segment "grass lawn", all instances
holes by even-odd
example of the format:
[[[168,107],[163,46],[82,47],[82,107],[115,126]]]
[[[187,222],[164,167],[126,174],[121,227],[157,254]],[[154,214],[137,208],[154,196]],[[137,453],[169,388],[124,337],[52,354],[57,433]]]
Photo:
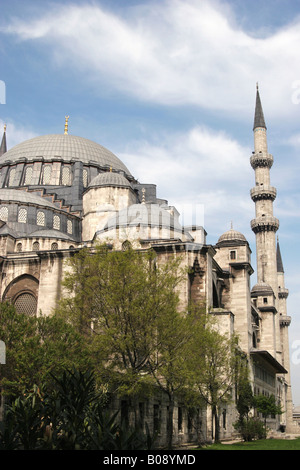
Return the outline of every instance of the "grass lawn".
[[[203,450],[220,450],[224,451],[229,450],[300,450],[300,438],[288,440],[286,439],[269,439],[259,440],[251,442],[239,442],[232,444],[213,444],[209,446],[203,448]]]

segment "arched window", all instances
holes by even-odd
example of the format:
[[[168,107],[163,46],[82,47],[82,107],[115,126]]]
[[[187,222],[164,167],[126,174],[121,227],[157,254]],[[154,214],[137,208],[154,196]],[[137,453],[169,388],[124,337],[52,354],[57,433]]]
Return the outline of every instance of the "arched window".
[[[37,225],[41,226],[45,226],[45,213],[42,211],[38,211],[37,214]]]
[[[15,182],[14,180],[15,180],[16,169],[14,168],[13,167],[10,171],[9,176],[9,181],[8,186],[13,186]]]
[[[22,292],[24,293],[19,294],[15,300],[14,303],[15,308],[17,313],[22,313],[27,315],[32,316],[36,314],[37,306],[37,301],[35,297],[32,293],[26,292]]]
[[[54,215],[53,218],[53,228],[57,230],[60,230],[60,217],[58,215]]]
[[[4,206],[0,208],[0,220],[5,221],[9,220],[8,219],[8,208]]]
[[[33,169],[31,166],[26,168],[25,176],[24,185],[28,185],[32,184],[32,177],[33,173]]]
[[[21,252],[22,250],[22,244],[20,241],[18,244],[17,242],[16,249],[17,252]]]
[[[36,241],[36,242],[33,243],[32,248],[33,251],[39,251],[40,245],[38,244],[40,243]]]
[[[83,186],[85,189],[88,185],[88,173],[87,169],[83,169]]]
[[[70,185],[70,168],[68,166],[64,166],[62,170],[62,185]]]
[[[51,245],[51,250],[57,250],[58,248],[58,243],[57,242],[53,242]]]
[[[43,184],[50,184],[51,177],[51,173],[52,169],[50,165],[48,165],[44,167],[43,174]]]
[[[73,225],[71,220],[68,220],[67,223],[67,232],[68,234],[72,234],[73,232]]]
[[[122,245],[122,249],[123,251],[130,250],[132,247],[131,243],[127,240],[123,242]]]
[[[26,223],[27,219],[27,210],[24,208],[20,208],[18,214],[18,222],[22,223]]]

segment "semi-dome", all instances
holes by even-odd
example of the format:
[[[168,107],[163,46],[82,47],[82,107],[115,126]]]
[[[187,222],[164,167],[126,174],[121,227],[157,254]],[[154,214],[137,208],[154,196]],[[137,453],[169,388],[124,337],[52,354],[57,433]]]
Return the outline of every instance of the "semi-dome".
[[[152,204],[143,203],[139,204],[134,204],[117,212],[111,217],[108,220],[104,226],[97,231],[97,237],[106,234],[108,238],[111,231],[115,235],[116,229],[128,234],[130,239],[130,233],[139,238],[156,239],[181,239],[183,237],[190,241],[194,241],[192,237],[188,232],[185,233],[182,226],[179,221],[177,212],[170,211],[157,204]],[[137,232],[137,227],[139,228]]]
[[[35,137],[18,144],[3,154],[0,160],[0,164],[8,162],[15,162],[21,159],[26,159],[29,161],[42,157],[46,160],[54,159],[58,157],[64,161],[79,160],[86,164],[95,163],[103,167],[110,167],[116,170],[121,170],[130,175],[130,172],[120,159],[107,149],[99,144],[85,138],[67,134],[52,134],[48,135]]]
[[[130,183],[126,177],[122,174],[110,171],[108,172],[104,172],[99,174],[94,178],[92,180],[89,184],[88,186],[89,188],[94,187],[132,187]]]
[[[244,235],[240,232],[231,228],[231,229],[227,231],[219,237],[218,242],[218,243],[227,242],[247,242],[247,241]]]
[[[12,189],[0,188],[0,204],[11,203],[15,203],[38,206],[45,207],[57,210],[59,208],[55,204],[49,201],[46,197],[42,197],[37,194],[21,190],[16,189]]]

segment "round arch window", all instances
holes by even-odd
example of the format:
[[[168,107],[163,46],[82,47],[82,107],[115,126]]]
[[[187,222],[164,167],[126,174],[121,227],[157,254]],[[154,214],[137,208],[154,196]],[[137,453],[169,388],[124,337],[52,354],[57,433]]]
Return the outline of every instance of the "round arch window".
[[[34,295],[29,292],[25,292],[18,295],[18,296],[14,302],[14,305],[17,313],[21,313],[25,314],[29,316],[32,316],[36,314],[37,306],[37,301]]]

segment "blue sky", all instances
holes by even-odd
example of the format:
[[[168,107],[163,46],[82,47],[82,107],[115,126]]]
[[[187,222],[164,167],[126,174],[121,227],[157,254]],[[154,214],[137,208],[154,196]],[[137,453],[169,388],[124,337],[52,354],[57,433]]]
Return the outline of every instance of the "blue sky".
[[[256,86],[258,81],[267,126],[269,151],[274,157],[270,183],[277,188],[278,195],[274,205],[274,213],[280,220],[279,238],[286,275],[286,286],[289,290],[288,306],[292,321],[290,329],[290,352],[294,404],[300,406],[300,316],[298,309],[300,298],[299,248],[300,218],[300,0],[159,0],[117,0],[71,1],[12,0],[0,3],[0,79],[6,88],[5,103],[0,91],[0,127],[6,122],[8,148],[32,136],[63,132],[65,114],[69,115],[69,133],[91,139],[105,146],[121,158],[134,176],[142,182],[157,184],[158,196],[167,200],[186,216],[184,222],[189,222],[189,208],[204,205],[204,225],[208,233],[207,242],[213,244],[232,225],[246,236],[252,248],[252,263],[255,269],[255,238],[250,229],[250,220],[256,216],[249,193],[254,184],[254,173],[249,162],[253,147],[253,122]],[[257,280],[254,273],[252,283]]]

